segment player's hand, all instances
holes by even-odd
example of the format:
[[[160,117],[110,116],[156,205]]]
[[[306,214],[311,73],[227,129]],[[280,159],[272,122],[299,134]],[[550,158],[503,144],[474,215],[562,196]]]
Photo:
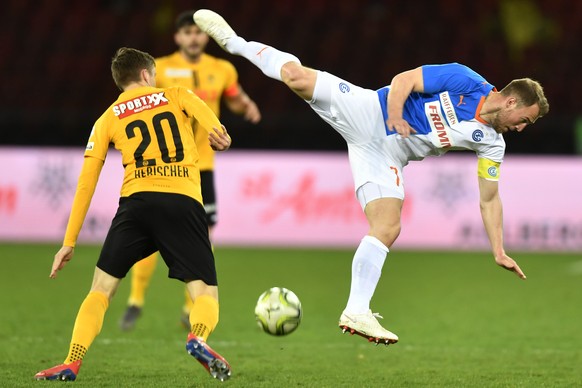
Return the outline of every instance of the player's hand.
[[[67,262],[69,262],[73,257],[74,251],[73,247],[66,246],[62,246],[54,257],[52,268],[50,275],[50,278],[56,278],[57,272],[63,268]]]
[[[386,122],[389,131],[396,132],[402,136],[403,138],[407,138],[411,133],[416,133],[417,131],[409,125],[407,121],[401,118],[395,119],[389,118]]]
[[[522,279],[526,280],[526,276],[520,268],[518,264],[510,257],[504,253],[504,254],[495,258],[497,264],[503,268],[504,268],[512,272],[513,272]]]
[[[209,139],[211,147],[214,151],[223,151],[227,150],[230,146],[232,142],[231,138],[228,134],[225,126],[221,124],[221,129],[213,128],[213,132],[209,132]]]
[[[261,119],[261,114],[259,109],[255,102],[251,100],[248,104],[245,112],[244,115],[245,120],[246,120],[254,124],[257,124]]]

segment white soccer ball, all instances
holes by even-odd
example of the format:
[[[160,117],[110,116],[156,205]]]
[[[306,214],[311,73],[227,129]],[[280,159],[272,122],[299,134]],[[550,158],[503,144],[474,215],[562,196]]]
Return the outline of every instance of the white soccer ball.
[[[262,293],[258,299],[255,309],[255,314],[257,322],[260,328],[267,333],[276,336],[281,336],[286,335],[294,331],[300,324],[302,317],[302,313],[301,302],[294,292],[282,287],[274,287]]]

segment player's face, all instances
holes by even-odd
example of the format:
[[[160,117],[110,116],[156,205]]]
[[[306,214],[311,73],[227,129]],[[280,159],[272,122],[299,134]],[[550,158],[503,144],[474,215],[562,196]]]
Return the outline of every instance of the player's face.
[[[179,29],[175,34],[175,42],[182,53],[190,59],[197,59],[204,51],[209,39],[207,34],[202,31],[199,27],[195,25],[185,26]]]
[[[522,132],[527,125],[534,123],[537,119],[539,112],[539,105],[533,105],[528,107],[520,106],[516,104],[510,104],[501,109],[494,118],[492,124],[496,132],[501,133],[506,133],[512,131]]]

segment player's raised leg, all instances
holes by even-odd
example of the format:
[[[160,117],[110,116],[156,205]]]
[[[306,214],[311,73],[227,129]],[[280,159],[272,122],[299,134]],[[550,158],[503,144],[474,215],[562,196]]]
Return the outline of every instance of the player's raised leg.
[[[188,281],[186,285],[191,297],[193,301],[192,309],[190,311],[190,319],[191,329],[187,339],[186,350],[191,355],[209,372],[211,376],[222,381],[229,379],[231,375],[231,370],[230,366],[226,360],[209,346],[206,342],[209,336],[215,328],[218,322],[219,316],[218,291],[217,286],[210,286],[200,280]]]
[[[305,100],[312,100],[317,74],[315,70],[302,66],[298,58],[291,54],[280,51],[268,45],[259,42],[247,41],[235,33],[222,16],[210,10],[202,9],[194,13],[194,19],[197,25],[211,37],[224,49],[232,54],[245,57],[256,66],[266,75],[271,78],[284,82],[288,87]]]
[[[114,277],[106,273],[100,269],[96,267],[91,289],[81,306],[77,315],[70,344],[69,352],[63,364],[38,372],[34,377],[38,380],[53,380],[74,381],[77,376],[84,357],[87,351],[94,340],[101,330],[105,314],[111,298],[119,285],[120,279]]]

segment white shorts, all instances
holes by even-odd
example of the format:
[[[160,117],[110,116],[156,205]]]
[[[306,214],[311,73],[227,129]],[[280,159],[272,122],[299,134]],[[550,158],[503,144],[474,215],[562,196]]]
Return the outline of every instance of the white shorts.
[[[377,92],[359,87],[326,72],[318,71],[313,98],[309,103],[313,110],[339,133],[347,143],[350,163],[357,197],[363,209],[370,202],[376,199],[386,197],[404,199],[404,191],[402,169],[408,163],[398,144],[397,136],[387,136]]]

